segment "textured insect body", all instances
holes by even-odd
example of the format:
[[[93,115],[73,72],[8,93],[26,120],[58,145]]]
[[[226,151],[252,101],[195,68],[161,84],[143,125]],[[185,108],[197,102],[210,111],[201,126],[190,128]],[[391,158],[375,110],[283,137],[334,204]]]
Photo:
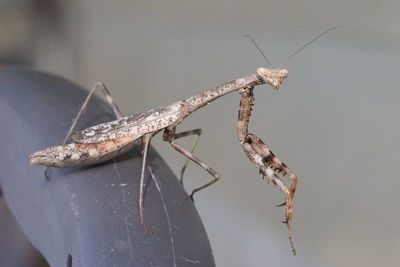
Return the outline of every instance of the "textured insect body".
[[[134,139],[138,138],[149,132],[155,132],[165,128],[172,124],[180,122],[181,116],[184,110],[185,105],[184,101],[179,101],[169,106],[153,109],[149,111],[131,116],[123,117],[120,119],[113,121],[104,123],[73,133],[71,137],[74,141],[82,143],[93,143],[107,141],[128,136]]]
[[[113,100],[108,90],[102,82],[95,83],[78,113],[61,146],[54,146],[30,155],[31,164],[63,168],[90,165],[102,162],[115,157],[131,149],[139,138],[142,142],[143,158],[140,183],[139,209],[140,221],[146,230],[151,231],[144,222],[143,209],[143,200],[144,180],[148,148],[153,135],[164,129],[163,140],[169,142],[172,147],[187,158],[181,172],[180,180],[183,184],[183,173],[190,159],[210,174],[214,179],[193,190],[190,195],[191,199],[195,193],[215,183],[220,177],[218,173],[195,156],[193,154],[202,130],[198,129],[176,133],[176,128],[179,123],[193,112],[222,96],[236,90],[241,94],[241,98],[238,117],[238,128],[237,133],[240,144],[248,158],[259,170],[261,174],[278,186],[286,196],[286,201],[278,206],[286,206],[286,217],[284,223],[287,223],[290,244],[295,255],[295,251],[292,240],[290,224],[292,220],[292,203],[297,184],[297,176],[279,159],[271,151],[258,137],[253,134],[248,133],[248,125],[254,100],[253,90],[255,86],[267,83],[277,90],[281,85],[282,81],[288,76],[288,70],[280,68],[275,69],[271,68],[258,68],[256,74],[234,80],[200,94],[164,107],[154,109],[135,115],[124,117]],[[73,133],[76,123],[96,89],[102,89],[118,120],[101,124]],[[197,136],[192,148],[189,152],[176,142],[177,139],[192,135]],[[286,61],[312,42],[327,32],[338,27],[333,27],[318,36],[289,56]],[[279,174],[293,181],[289,188],[280,180]],[[252,37],[248,36],[256,46],[270,65],[269,61],[255,42]],[[66,144],[71,136],[74,143]]]
[[[103,162],[116,157],[128,151],[133,148],[135,140],[128,136],[107,141],[94,143],[81,143],[75,142],[59,146],[54,146],[30,155],[32,165],[44,165],[50,167],[66,168],[87,166]]]
[[[73,133],[71,137],[75,142],[59,146],[54,146],[32,154],[31,156],[31,164],[36,165],[43,165],[51,167],[56,167],[65,168],[92,165],[103,162],[129,151],[133,146],[138,138],[142,137],[145,133],[157,132],[173,124],[181,122],[182,113],[185,109],[185,104],[182,100],[169,106],[154,109],[147,112],[121,118],[114,121],[104,123]]]
[[[289,228],[292,217],[292,202],[294,191],[290,189],[282,182],[276,173],[281,172],[291,178],[292,173],[268,148],[258,137],[248,133],[248,124],[254,99],[253,90],[255,86],[267,83],[277,90],[289,73],[283,69],[275,69],[259,68],[255,74],[229,82],[218,87],[207,91],[202,94],[180,101],[164,107],[154,109],[135,115],[123,117],[110,95],[104,84],[98,83],[94,86],[85,103],[97,88],[101,88],[107,95],[107,99],[117,115],[117,120],[96,125],[77,132],[72,133],[75,123],[84,109],[83,105],[77,116],[65,140],[70,136],[74,142],[48,148],[30,155],[31,164],[62,168],[84,166],[100,163],[113,158],[126,152],[132,148],[138,139],[142,139],[144,155],[142,170],[140,191],[141,195],[139,202],[140,206],[140,219],[146,230],[150,231],[144,223],[142,212],[143,201],[142,196],[145,164],[147,155],[147,150],[151,137],[158,132],[164,129],[163,140],[168,141],[174,149],[181,153],[207,171],[214,179],[204,185],[193,190],[190,196],[216,182],[220,178],[219,174],[192,154],[197,143],[201,130],[197,129],[179,133],[175,133],[177,125],[194,111],[206,105],[220,97],[236,90],[242,95],[240,103],[238,122],[238,136],[240,143],[248,157],[261,173],[280,188],[282,192],[286,194],[286,220]],[[197,135],[196,141],[190,152],[186,150],[176,143],[176,139],[191,135]],[[181,183],[183,178],[183,172],[188,162],[187,160],[181,174]]]

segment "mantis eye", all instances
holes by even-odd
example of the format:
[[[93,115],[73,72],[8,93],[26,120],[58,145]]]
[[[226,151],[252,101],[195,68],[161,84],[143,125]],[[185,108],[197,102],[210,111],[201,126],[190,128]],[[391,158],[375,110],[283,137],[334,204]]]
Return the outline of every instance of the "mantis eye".
[[[288,71],[285,69],[281,69],[280,72],[280,74],[282,78],[282,80],[286,78],[288,75]]]

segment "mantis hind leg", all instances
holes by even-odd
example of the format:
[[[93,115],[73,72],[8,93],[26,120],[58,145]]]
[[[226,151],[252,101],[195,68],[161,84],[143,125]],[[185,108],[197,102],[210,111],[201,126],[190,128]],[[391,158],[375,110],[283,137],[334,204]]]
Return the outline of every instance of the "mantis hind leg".
[[[83,113],[89,101],[94,94],[97,89],[101,89],[102,93],[104,94],[108,103],[112,108],[114,112],[114,113],[118,119],[122,118],[123,116],[119,108],[113,99],[109,91],[105,85],[102,81],[99,81],[94,84],[91,89],[89,93],[81,107],[76,116],[73,120],[73,122],[69,129],[67,134],[62,144],[66,144],[76,126],[77,123],[80,117]],[[50,179],[50,167],[46,167],[44,174],[47,181],[51,180]]]
[[[73,122],[63,142],[64,145],[68,140],[76,126],[77,123],[80,117],[84,111],[89,101],[94,94],[97,89],[101,89],[103,94],[105,95],[107,101],[112,108],[118,120],[119,119],[123,117],[123,116],[119,108],[112,98],[112,97],[109,91],[105,85],[102,81],[99,81],[94,84],[90,92],[86,98],[79,111],[75,118],[74,117]]]
[[[140,222],[143,226],[146,231],[150,233],[152,233],[151,229],[146,225],[144,221],[143,209],[143,205],[144,199],[143,201],[144,186],[144,182],[145,172],[147,160],[148,150],[150,143],[151,138],[153,134],[154,133],[147,133],[149,134],[145,134],[142,138],[143,150],[143,159],[141,173],[140,185],[139,204],[139,208]]]

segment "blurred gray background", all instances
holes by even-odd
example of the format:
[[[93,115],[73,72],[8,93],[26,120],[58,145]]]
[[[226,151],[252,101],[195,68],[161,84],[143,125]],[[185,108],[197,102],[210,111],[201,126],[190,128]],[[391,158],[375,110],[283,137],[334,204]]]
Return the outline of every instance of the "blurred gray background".
[[[400,183],[398,171],[400,144],[398,67],[400,63],[400,2],[387,0],[381,1],[344,0],[330,1],[263,1],[259,0],[237,1],[181,1],[175,0],[153,1],[39,1],[27,0],[11,1],[1,0],[0,5],[0,62],[26,66],[61,75],[87,88],[100,79],[105,81],[125,115],[137,113],[195,95],[229,81],[255,72],[256,68],[267,65],[261,55],[243,34],[252,34],[276,68],[290,54],[327,28],[337,25],[342,25],[305,49],[286,64],[289,75],[278,92],[267,86],[258,86],[255,91],[256,103],[250,123],[250,131],[263,139],[277,156],[283,160],[300,178],[294,203],[293,236],[298,255],[291,255],[286,228],[281,222],[284,218],[284,209],[274,207],[284,200],[284,196],[270,184],[265,182],[243,152],[235,135],[240,95],[233,93],[194,113],[178,129],[203,128],[203,133],[195,154],[219,172],[222,178],[217,184],[195,196],[196,205],[206,227],[218,266],[399,266],[400,238],[400,217],[397,194]],[[184,160],[159,135],[151,141],[178,176]],[[194,164],[190,164],[186,174],[186,187],[188,191],[210,179],[207,173]],[[194,140],[188,138],[180,142],[189,148]]]

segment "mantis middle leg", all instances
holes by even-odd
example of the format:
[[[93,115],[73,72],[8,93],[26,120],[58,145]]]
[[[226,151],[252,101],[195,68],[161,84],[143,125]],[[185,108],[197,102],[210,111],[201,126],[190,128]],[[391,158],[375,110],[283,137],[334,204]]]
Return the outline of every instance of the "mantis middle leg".
[[[213,184],[220,179],[220,175],[216,171],[209,167],[199,159],[192,154],[197,144],[198,138],[195,142],[192,148],[191,152],[185,150],[180,144],[176,143],[175,139],[186,136],[196,134],[200,136],[202,130],[197,129],[190,131],[175,134],[176,126],[166,128],[163,134],[163,140],[168,141],[173,148],[197,164],[212,175],[213,180],[199,187],[194,189],[190,195],[190,197],[193,201],[193,195],[197,192]],[[186,162],[184,166],[181,173],[181,181],[182,179],[183,171],[187,164]]]

